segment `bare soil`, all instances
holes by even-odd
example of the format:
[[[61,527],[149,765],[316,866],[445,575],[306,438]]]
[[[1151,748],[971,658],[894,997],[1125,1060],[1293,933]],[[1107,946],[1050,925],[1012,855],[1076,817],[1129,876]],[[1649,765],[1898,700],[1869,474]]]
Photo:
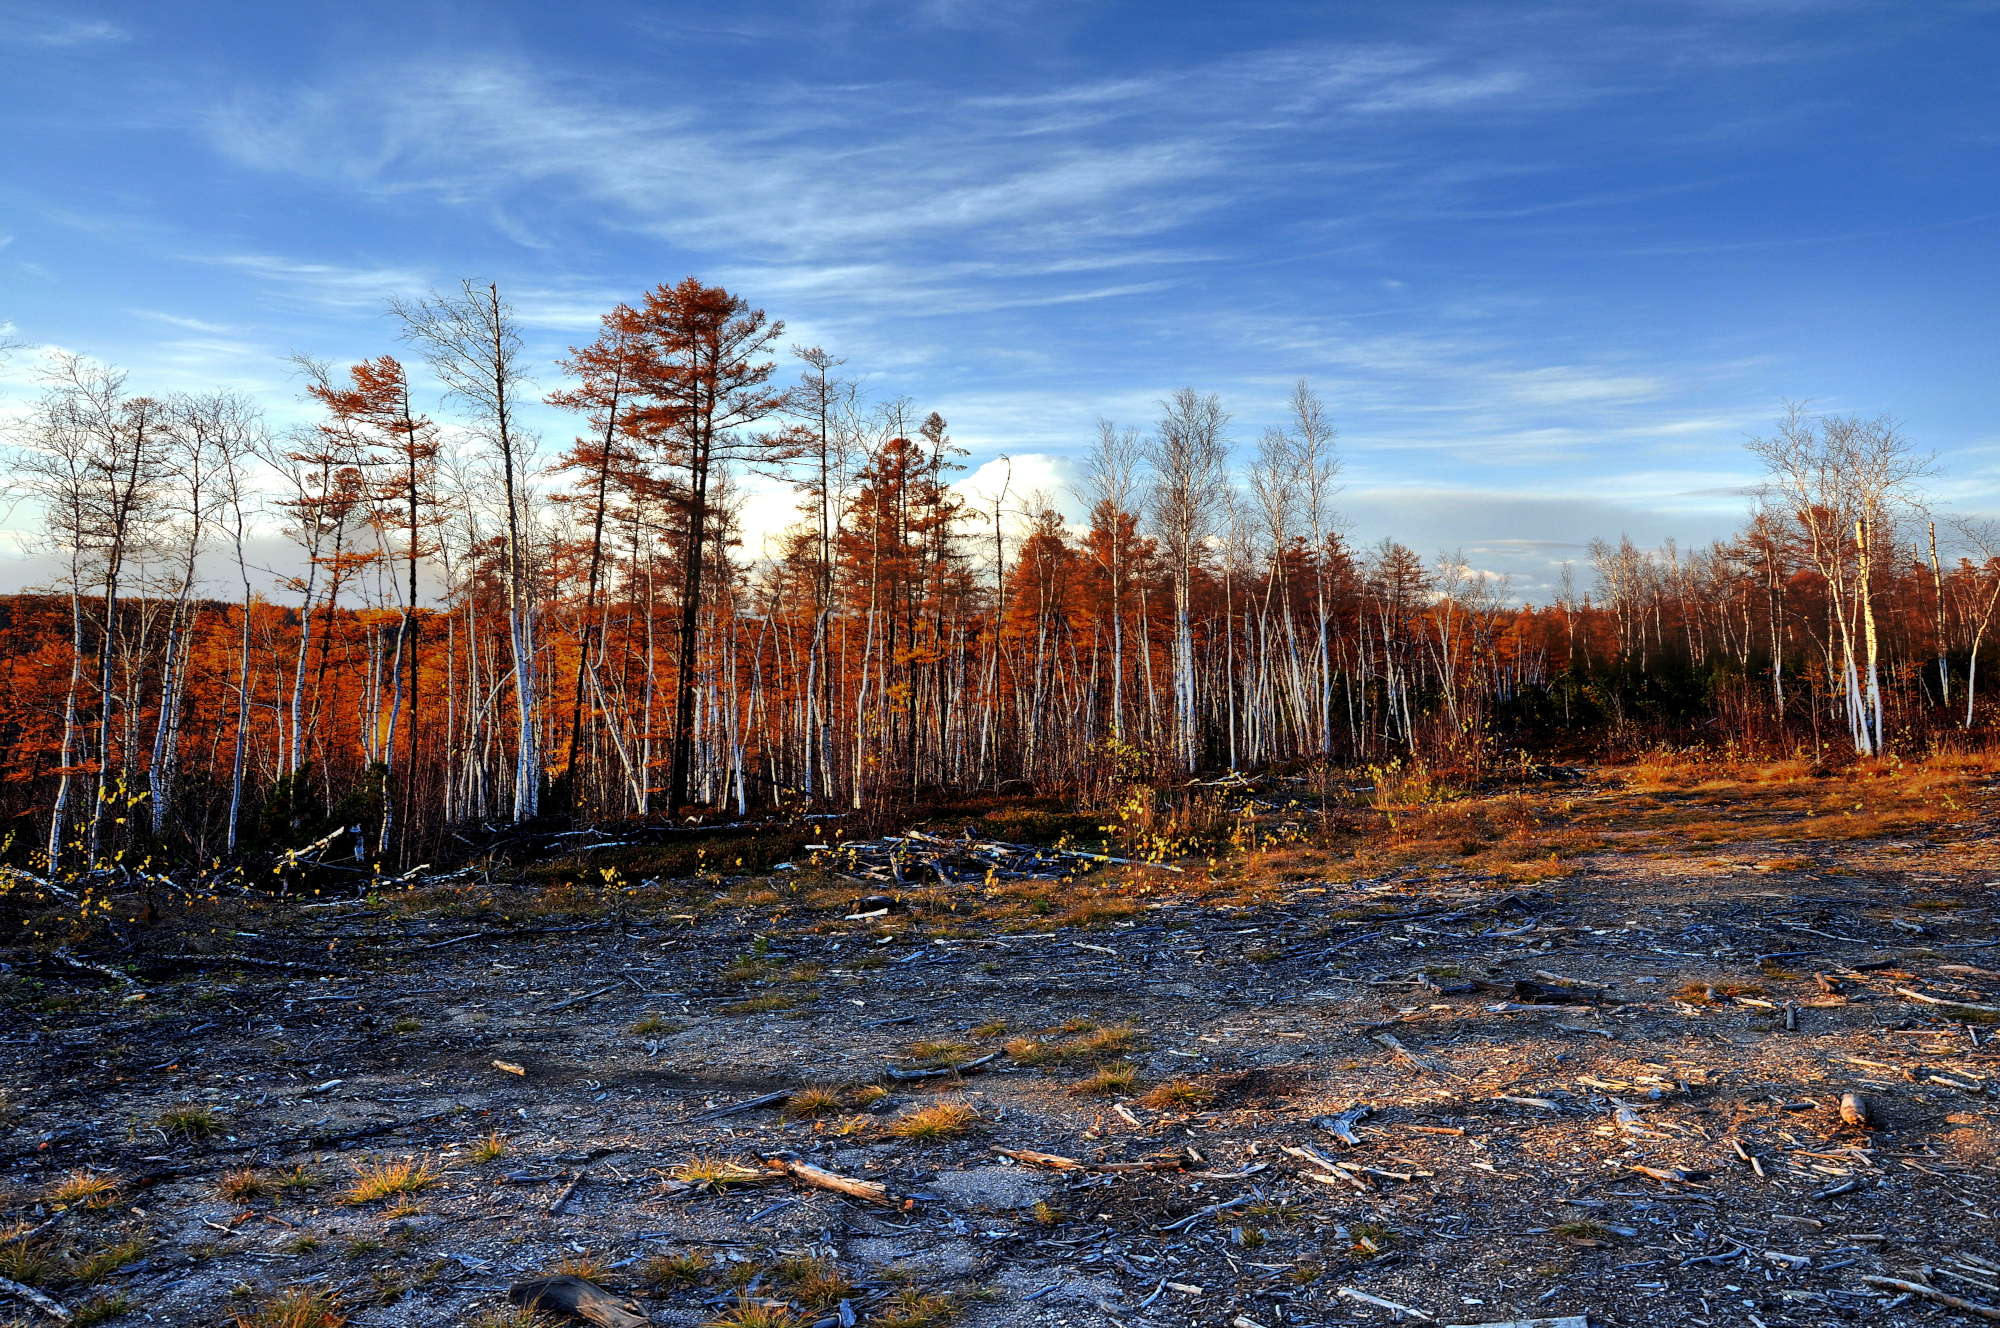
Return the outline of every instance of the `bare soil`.
[[[2000,1017],[1967,1006],[2000,1004],[2000,856],[1990,787],[1959,795],[1958,815],[1899,821],[1880,838],[1821,837],[1783,800],[1591,786],[1564,796],[1597,844],[1533,881],[1440,857],[1350,879],[1276,879],[1236,896],[1180,891],[1174,877],[1128,870],[1133,906],[1057,926],[992,906],[1003,886],[885,890],[910,911],[849,918],[880,885],[820,869],[565,892],[492,884],[399,897],[246,906],[148,938],[133,988],[24,954],[15,956],[0,1062],[7,1097],[0,1149],[0,1272],[111,1323],[224,1324],[293,1286],[329,1289],[356,1326],[473,1324],[522,1279],[581,1270],[661,1324],[705,1324],[740,1304],[790,1302],[803,1323],[1334,1325],[1392,1322],[1396,1304],[1452,1324],[1586,1313],[1594,1325],[1966,1322],[1967,1312],[1862,1280],[1894,1277],[2000,1304]],[[887,1206],[815,1189],[764,1165],[779,1153],[888,1189]],[[350,1203],[345,1189],[378,1163],[430,1162],[436,1178],[406,1194]],[[897,1123],[942,1101],[977,1112],[964,1133],[905,1138]],[[1090,1164],[1152,1161],[1149,1171],[1052,1170],[995,1151],[1034,1150]],[[821,1116],[728,1107],[822,1085]],[[77,1170],[116,1179],[108,1200],[51,1197]],[[1727,835],[1677,834],[1661,809],[1710,813]],[[978,1071],[911,1080],[888,1075],[995,1053]],[[759,1173],[739,1184],[702,1181],[723,1158]],[[832,1262],[832,1288],[803,1283],[808,1258]],[[1846,1093],[1864,1099],[1869,1126],[1842,1121]]]

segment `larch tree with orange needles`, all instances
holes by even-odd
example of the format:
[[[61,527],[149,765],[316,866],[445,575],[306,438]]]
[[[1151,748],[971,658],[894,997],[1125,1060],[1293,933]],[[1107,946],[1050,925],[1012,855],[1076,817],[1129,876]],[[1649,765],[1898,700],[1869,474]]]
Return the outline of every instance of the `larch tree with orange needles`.
[[[638,307],[620,306],[607,319],[607,332],[616,333],[633,400],[622,427],[663,465],[679,474],[682,524],[681,588],[667,805],[677,809],[688,804],[692,790],[699,636],[716,514],[713,504],[719,472],[732,465],[774,466],[798,454],[796,441],[752,430],[787,404],[789,393],[771,385],[775,363],[765,358],[784,328],[721,287],[708,287],[691,276],[676,285],[662,285],[647,294]]]
[[[382,747],[385,762],[383,812],[377,835],[377,853],[389,854],[396,825],[398,802],[407,810],[413,808],[422,714],[419,703],[420,568],[435,544],[427,532],[439,522],[437,492],[439,444],[434,423],[414,409],[405,367],[392,356],[384,355],[351,366],[345,386],[320,373],[308,385],[308,392],[366,450],[365,463],[371,474],[376,528],[385,536],[392,530],[402,546],[382,551],[400,562],[404,574],[390,674],[391,686]],[[399,736],[407,750],[399,760]]]

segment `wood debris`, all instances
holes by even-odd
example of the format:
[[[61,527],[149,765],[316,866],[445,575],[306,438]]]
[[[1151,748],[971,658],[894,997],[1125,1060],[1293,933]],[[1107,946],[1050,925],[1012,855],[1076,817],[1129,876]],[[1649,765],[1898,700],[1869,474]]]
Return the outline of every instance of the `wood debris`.
[[[954,839],[912,830],[900,835],[807,846],[813,856],[849,876],[904,885],[962,885],[997,881],[1060,880],[1095,865],[1126,865],[1182,875],[1183,867],[1073,848],[1015,843],[968,836]],[[883,903],[879,909],[886,912],[892,905]]]
[[[645,1328],[650,1322],[637,1303],[629,1299],[615,1296],[585,1278],[566,1274],[523,1282],[510,1287],[507,1293],[509,1301],[526,1310],[556,1313],[583,1319],[604,1328]]]

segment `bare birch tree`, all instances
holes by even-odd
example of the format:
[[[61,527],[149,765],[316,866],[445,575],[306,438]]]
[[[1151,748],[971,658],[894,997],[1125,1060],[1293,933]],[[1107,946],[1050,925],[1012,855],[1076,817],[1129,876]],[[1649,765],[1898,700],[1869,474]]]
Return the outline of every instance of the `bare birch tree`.
[[[1224,433],[1230,417],[1214,394],[1204,395],[1187,386],[1162,402],[1163,413],[1147,451],[1153,474],[1154,519],[1168,554],[1174,592],[1173,668],[1174,748],[1180,767],[1192,770],[1200,764],[1196,659],[1192,617],[1193,582],[1226,497],[1228,444]]]
[[[532,441],[517,425],[517,408],[528,385],[512,311],[493,285],[465,279],[457,291],[431,294],[415,301],[394,300],[389,309],[402,325],[404,338],[418,347],[451,394],[469,409],[475,428],[491,447],[501,476],[505,571],[516,730],[512,812],[514,821],[531,820],[538,814],[543,776],[539,722],[536,599],[532,562],[528,483]]]

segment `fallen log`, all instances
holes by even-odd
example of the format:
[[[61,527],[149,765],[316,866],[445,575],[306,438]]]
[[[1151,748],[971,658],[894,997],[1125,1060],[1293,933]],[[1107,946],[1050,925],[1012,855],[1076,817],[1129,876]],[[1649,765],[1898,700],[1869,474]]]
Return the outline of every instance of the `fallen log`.
[[[68,967],[95,973],[109,978],[128,991],[141,989],[143,984],[106,964],[87,959],[74,953],[68,945],[62,945],[54,951],[52,957]]]
[[[178,952],[174,953],[142,955],[139,959],[182,963],[194,966],[238,966],[267,968],[329,976],[360,977],[360,973],[353,969],[305,962],[268,959],[241,955]]]
[[[993,1151],[997,1154],[1028,1165],[1043,1167],[1054,1170],[1087,1170],[1090,1165],[1080,1160],[1064,1156],[1027,1149],[1016,1149],[996,1146]]]
[[[469,933],[413,947],[419,951],[435,950],[481,939],[508,939],[526,936],[561,935],[608,930],[616,924],[609,921],[566,927],[530,927],[506,929],[492,929]]]
[[[794,1089],[780,1089],[760,1096],[706,1111],[687,1118],[688,1122],[706,1121],[718,1119],[763,1108],[780,1105],[794,1093]]]
[[[1965,1299],[1929,1285],[1895,1278],[1873,1275],[1862,1275],[1860,1280],[1868,1285],[1905,1292],[1992,1321],[2000,1322],[2000,1307],[1990,1305]]]
[[[1404,1314],[1426,1322],[1436,1322],[1435,1316],[1418,1309],[1374,1296],[1351,1286],[1343,1286],[1337,1293],[1340,1297],[1397,1313]]]
[[[1903,987],[1895,987],[1896,993],[1915,1001],[1930,1005],[1973,1012],[1979,1015],[2000,1015],[2000,1006],[1941,998],[1933,996]]]
[[[901,1069],[891,1066],[884,1069],[885,1077],[898,1082],[917,1081],[963,1075],[980,1071],[995,1063],[1004,1055],[1004,1051],[995,1051],[977,1058],[949,1066],[921,1069]]]
[[[607,984],[579,995],[573,996],[546,1007],[543,1013],[554,1013],[563,1011],[592,1000],[597,997],[618,989],[625,984],[622,980]]]
[[[1711,1173],[1704,1171],[1679,1168],[1660,1168],[1634,1163],[1626,1163],[1627,1169],[1633,1172],[1664,1183],[1687,1184],[1709,1179]]]
[[[1259,1196],[1254,1193],[1246,1193],[1227,1200],[1206,1206],[1184,1217],[1168,1223],[1155,1226],[1154,1231],[1169,1232],[1185,1230],[1199,1220],[1258,1200]]]
[[[769,1154],[762,1159],[766,1166],[783,1173],[804,1184],[884,1206],[905,1210],[915,1209],[915,1200],[896,1198],[882,1184],[832,1172],[805,1162],[790,1154]]]
[[[69,901],[74,902],[78,900],[77,894],[57,884],[48,878],[37,875],[16,867],[0,865],[0,877],[21,880]]]
[[[1059,1155],[1027,1149],[1014,1149],[996,1146],[993,1152],[1027,1165],[1043,1167],[1054,1170],[1074,1170],[1105,1174],[1118,1174],[1180,1170],[1185,1166],[1185,1159],[1179,1156],[1166,1156],[1130,1162],[1106,1162],[1092,1163]]]
[[[68,1322],[72,1316],[70,1311],[59,1302],[34,1288],[0,1276],[0,1292],[20,1299],[59,1321]]]

